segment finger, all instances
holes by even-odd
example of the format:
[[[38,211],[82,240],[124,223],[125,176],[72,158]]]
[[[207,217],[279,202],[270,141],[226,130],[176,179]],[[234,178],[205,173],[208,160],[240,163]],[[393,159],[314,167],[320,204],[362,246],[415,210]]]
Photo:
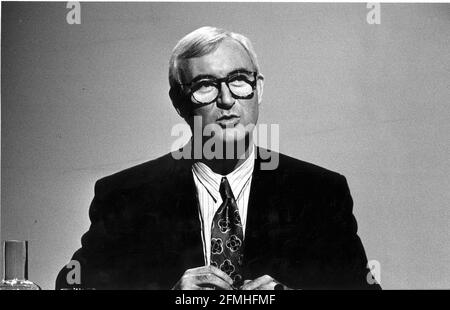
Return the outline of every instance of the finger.
[[[212,286],[218,289],[227,290],[231,290],[233,289],[231,285],[216,275],[212,273],[207,273],[209,274],[204,274],[196,275],[195,278],[195,283],[197,286],[206,287],[210,287]]]
[[[252,281],[245,283],[244,284],[241,288],[243,290],[255,290],[259,288],[260,287],[266,287],[266,286],[271,284],[274,281],[272,277],[267,275],[264,275]],[[272,288],[270,289],[273,289],[274,284],[272,284]]]
[[[247,279],[243,281],[242,284],[238,289],[241,290],[244,285],[251,282],[252,280]]]
[[[259,286],[254,289],[257,290],[275,290],[275,287],[279,286],[281,287],[276,289],[278,290],[282,290],[285,288],[282,285],[277,282],[273,280],[267,283],[263,283]]]
[[[184,274],[180,281],[179,289],[184,290],[193,290],[214,289],[231,290],[232,286],[212,273],[208,273],[200,274]]]
[[[233,284],[233,281],[230,276],[218,268],[210,265],[211,266],[208,266],[210,271],[220,278],[226,282],[231,285]]]
[[[198,267],[192,268],[185,271],[185,274],[188,275],[203,273],[207,273],[209,269],[208,266],[200,266]]]
[[[223,280],[231,285],[233,284],[233,280],[224,272],[215,266],[210,265],[208,266],[202,266],[190,269],[189,269],[184,273],[187,275],[194,275],[207,274],[211,273],[214,274]]]
[[[212,266],[201,266],[195,268],[189,269],[185,272],[184,276],[188,282],[193,282],[202,284],[206,284],[212,279],[208,278],[211,274],[220,279],[227,284],[225,285],[220,281],[218,282],[214,280],[216,285],[219,285],[219,289],[232,289],[233,281],[226,273],[216,267]],[[207,276],[202,278],[201,276]],[[191,280],[195,278],[197,280]]]
[[[177,284],[174,289],[183,290],[198,290],[199,288],[195,283],[195,277],[191,275],[187,274],[184,274]]]

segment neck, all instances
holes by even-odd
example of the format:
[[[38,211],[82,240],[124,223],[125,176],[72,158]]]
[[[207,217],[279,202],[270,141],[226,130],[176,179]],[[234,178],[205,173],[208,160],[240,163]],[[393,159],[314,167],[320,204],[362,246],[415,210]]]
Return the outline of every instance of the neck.
[[[238,144],[236,141],[227,143],[223,143],[223,154],[222,158],[216,158],[208,159],[203,157],[198,160],[206,165],[215,173],[222,175],[226,175],[237,169],[239,167],[246,161],[251,154],[253,150],[253,141],[251,135],[248,136],[250,137],[245,139],[245,145],[244,150],[240,150],[237,146]],[[229,153],[231,153],[231,157]]]

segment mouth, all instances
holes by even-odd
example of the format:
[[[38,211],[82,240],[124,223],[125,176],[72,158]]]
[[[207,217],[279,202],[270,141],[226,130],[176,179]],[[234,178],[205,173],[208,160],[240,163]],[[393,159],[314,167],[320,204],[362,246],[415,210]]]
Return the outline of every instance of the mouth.
[[[218,118],[216,122],[218,124],[223,128],[230,128],[234,127],[239,123],[240,119],[240,117],[236,115],[232,114],[233,115],[224,115]]]

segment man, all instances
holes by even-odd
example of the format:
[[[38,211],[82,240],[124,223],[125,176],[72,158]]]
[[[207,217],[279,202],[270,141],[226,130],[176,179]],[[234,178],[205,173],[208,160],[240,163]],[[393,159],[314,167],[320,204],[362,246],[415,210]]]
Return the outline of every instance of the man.
[[[368,284],[367,258],[357,232],[357,225],[352,212],[352,200],[345,178],[338,174],[305,162],[255,146],[252,136],[262,98],[264,78],[260,71],[255,52],[249,40],[242,35],[211,27],[202,27],[182,38],[173,50],[169,69],[170,97],[178,113],[189,125],[193,134],[189,143],[178,151],[99,180],[95,187],[95,195],[90,208],[91,227],[82,239],[82,247],[72,256],[81,266],[81,287],[103,289],[227,289],[258,290],[265,289],[372,289],[380,286]],[[56,288],[71,287],[70,268],[62,268],[57,280]],[[277,167],[265,166],[269,158],[277,158]]]

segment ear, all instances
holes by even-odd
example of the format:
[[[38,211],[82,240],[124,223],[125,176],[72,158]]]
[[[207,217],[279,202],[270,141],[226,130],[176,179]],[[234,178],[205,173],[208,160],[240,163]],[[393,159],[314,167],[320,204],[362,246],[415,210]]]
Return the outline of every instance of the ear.
[[[258,97],[258,104],[261,104],[262,100],[264,84],[264,77],[261,73],[257,78],[257,85],[256,85]]]

